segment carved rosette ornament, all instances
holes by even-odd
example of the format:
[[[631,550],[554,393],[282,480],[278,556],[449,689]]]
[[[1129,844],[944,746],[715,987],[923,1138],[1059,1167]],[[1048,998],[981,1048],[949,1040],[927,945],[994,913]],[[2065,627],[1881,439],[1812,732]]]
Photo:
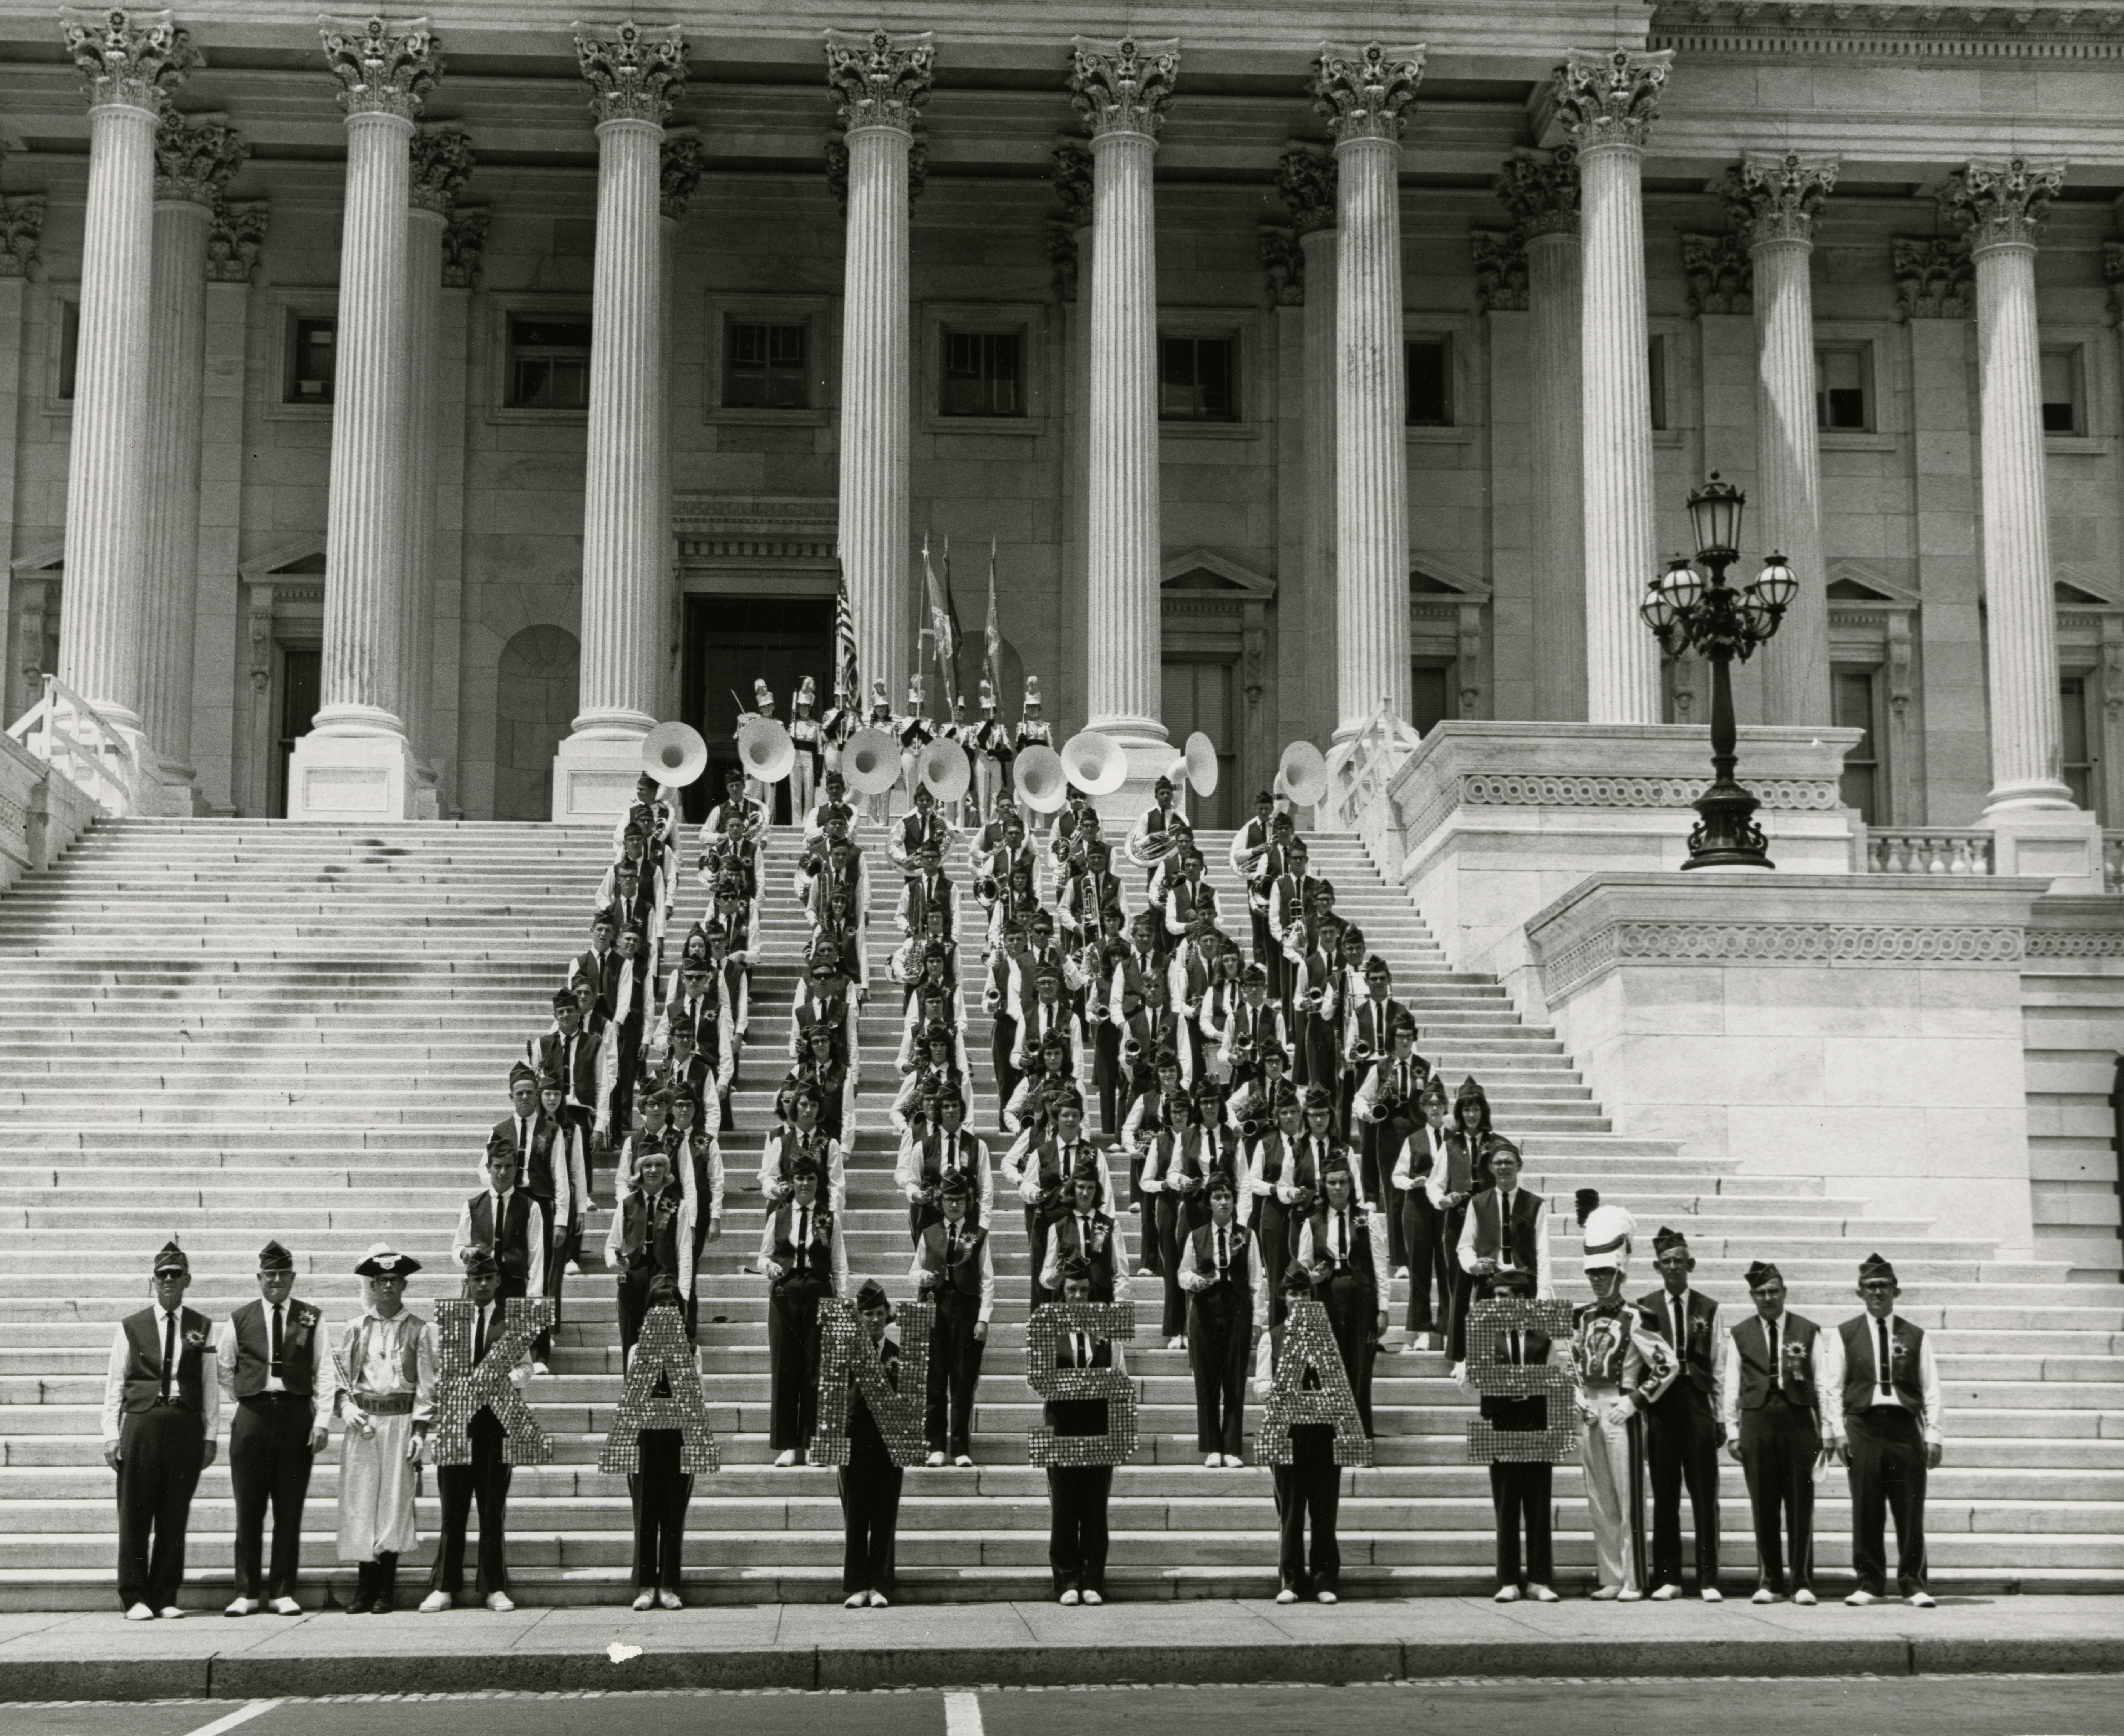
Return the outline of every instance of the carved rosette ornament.
[[[1361,45],[1323,43],[1316,58],[1314,74],[1309,86],[1316,111],[1324,117],[1337,145],[1363,138],[1398,143],[1403,135],[1407,111],[1413,102],[1425,69],[1426,44],[1389,48],[1375,41]]]
[[[268,227],[270,211],[266,201],[245,201],[234,203],[221,202],[215,205],[209,229],[206,275],[209,282],[247,283],[253,281],[259,267],[263,240]]]
[[[1841,164],[1837,158],[1791,153],[1750,152],[1727,174],[1722,191],[1734,226],[1750,249],[1776,243],[1812,244],[1813,218],[1835,184]]]
[[[1279,158],[1276,181],[1277,194],[1290,215],[1290,228],[1299,237],[1337,226],[1338,171],[1332,153],[1297,140],[1287,144]]]
[[[1576,148],[1566,144],[1549,152],[1519,154],[1504,162],[1494,186],[1494,195],[1514,220],[1514,229],[1522,245],[1527,238],[1552,233],[1577,235],[1579,227],[1580,182]]]
[[[1969,316],[1974,267],[1966,238],[1957,237],[1896,238],[1891,242],[1891,274],[1897,288],[1896,318],[1905,321],[1913,318],[1962,318]]]
[[[703,172],[706,162],[705,149],[697,132],[668,132],[661,144],[660,158],[660,206],[662,217],[676,222],[685,216],[693,195]]]
[[[248,147],[235,129],[217,115],[184,115],[167,109],[157,127],[154,142],[156,164],[155,191],[157,199],[182,200],[212,207],[218,202],[223,189],[247,159]]]
[[[851,32],[829,30],[824,34],[828,83],[839,100],[839,120],[843,134],[867,127],[887,127],[912,134],[919,129],[920,109],[931,96],[934,60],[934,33]]]
[[[383,114],[414,121],[425,97],[442,76],[443,64],[439,40],[425,17],[392,21],[374,15],[359,21],[323,20],[320,36],[330,69],[341,83],[338,98],[346,115]]]
[[[484,244],[489,231],[491,214],[485,207],[455,209],[446,223],[443,240],[442,281],[445,287],[476,287],[480,274]]]
[[[1693,317],[1710,314],[1742,315],[1753,312],[1753,260],[1742,237],[1736,233],[1709,234],[1685,233],[1682,236],[1684,272],[1688,286],[1688,310]]]
[[[590,106],[597,124],[631,120],[660,126],[669,114],[671,99],[684,87],[687,73],[687,53],[681,28],[676,25],[647,29],[630,19],[607,26],[578,22],[573,26],[580,75],[590,89]]]
[[[202,59],[186,31],[176,25],[170,10],[134,13],[112,7],[106,10],[62,12],[62,31],[66,47],[82,76],[84,94],[91,108],[114,105],[139,108],[159,115],[167,106],[171,92]]]
[[[1673,50],[1641,52],[1619,49],[1610,51],[1572,50],[1556,72],[1553,95],[1556,115],[1569,131],[1580,153],[1596,148],[1642,148],[1658,111],[1659,96],[1671,70]]]
[[[1478,286],[1478,312],[1525,312],[1529,308],[1530,275],[1523,236],[1519,231],[1472,230],[1470,238]]]
[[[454,209],[456,199],[472,172],[476,161],[468,135],[455,128],[421,130],[411,141],[409,203],[412,207],[439,213],[447,218]]]
[[[1179,64],[1178,39],[1140,41],[1131,36],[1110,41],[1080,36],[1073,39],[1069,85],[1074,105],[1083,116],[1086,129],[1095,139],[1115,133],[1140,133],[1154,138],[1162,127],[1176,82]]]
[[[31,275],[31,268],[42,263],[39,249],[47,210],[47,197],[42,194],[29,194],[0,200],[0,277],[23,278]]]
[[[2004,246],[2032,247],[2065,178],[2066,166],[2063,160],[2034,160],[2017,156],[2004,159],[1973,159],[1955,172],[1938,196],[1942,214],[1967,228],[1972,256],[1989,248]]]

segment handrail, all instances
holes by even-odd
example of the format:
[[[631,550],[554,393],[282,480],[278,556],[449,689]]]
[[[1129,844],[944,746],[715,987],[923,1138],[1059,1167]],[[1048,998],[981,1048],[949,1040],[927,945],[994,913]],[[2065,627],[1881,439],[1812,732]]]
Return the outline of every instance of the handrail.
[[[1328,804],[1337,830],[1361,832],[1376,816],[1374,811],[1384,801],[1393,778],[1421,741],[1416,732],[1393,712],[1389,703],[1384,699],[1355,737],[1330,761],[1331,785]]]
[[[110,722],[92,704],[53,675],[44,675],[42,697],[6,732],[32,754],[59,770],[107,814],[121,816],[136,812],[145,780],[134,741]]]

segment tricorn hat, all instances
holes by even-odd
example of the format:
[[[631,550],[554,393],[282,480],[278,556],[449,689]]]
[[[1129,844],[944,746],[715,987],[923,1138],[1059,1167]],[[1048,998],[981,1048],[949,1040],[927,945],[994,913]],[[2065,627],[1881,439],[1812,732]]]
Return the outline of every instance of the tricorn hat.
[[[1683,1234],[1663,1225],[1656,1231],[1653,1240],[1654,1255],[1656,1261],[1677,1248],[1685,1254],[1689,1252],[1686,1239]]]
[[[535,1087],[538,1082],[538,1072],[524,1061],[519,1061],[513,1065],[508,1076],[509,1089],[513,1094],[519,1084],[529,1083]]]
[[[388,1242],[380,1240],[372,1244],[363,1259],[355,1268],[355,1275],[365,1277],[408,1277],[421,1269],[418,1261],[392,1249]]]

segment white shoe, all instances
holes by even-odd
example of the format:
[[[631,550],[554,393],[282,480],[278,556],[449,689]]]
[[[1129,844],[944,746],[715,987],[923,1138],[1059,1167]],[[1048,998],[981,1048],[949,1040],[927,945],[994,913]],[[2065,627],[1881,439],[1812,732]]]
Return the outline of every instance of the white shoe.
[[[1855,1589],[1844,1600],[1847,1607],[1860,1607],[1871,1606],[1882,1601],[1877,1595],[1859,1589]]]
[[[1393,1274],[1396,1278],[1407,1279],[1409,1276],[1409,1268],[1404,1264],[1396,1268]]]
[[[1546,1584],[1534,1583],[1528,1587],[1528,1595],[1534,1601],[1544,1603],[1553,1603],[1560,1601],[1558,1594]]]
[[[566,1276],[581,1277],[580,1268],[576,1261],[571,1259],[566,1264],[565,1269]]]
[[[438,1589],[430,1592],[418,1607],[418,1613],[429,1614],[446,1611],[452,1607],[453,1600],[451,1593]]]
[[[1598,1588],[1591,1593],[1591,1601],[1618,1601],[1621,1595],[1621,1587],[1603,1585]]]
[[[225,1616],[232,1617],[243,1617],[256,1611],[261,1606],[258,1599],[238,1596],[224,1610]]]
[[[1338,1602],[1337,1593],[1329,1590],[1320,1590],[1316,1594],[1317,1602],[1323,1605],[1334,1605]]]
[[[1792,1595],[1792,1603],[1800,1607],[1815,1607],[1818,1602],[1816,1596],[1811,1589],[1802,1588]]]
[[[1751,1603],[1757,1605],[1771,1605],[1780,1601],[1779,1595],[1767,1588],[1760,1588],[1750,1599]]]
[[[1624,1588],[1618,1593],[1617,1602],[1633,1602],[1643,1600],[1645,1595],[1641,1592],[1633,1588]]]
[[[774,1468],[791,1468],[796,1465],[796,1451],[792,1449],[782,1451],[774,1461]]]
[[[1184,1350],[1187,1347],[1187,1341],[1184,1336],[1177,1336],[1169,1340],[1167,1348],[1170,1351]]]
[[[1138,1268],[1137,1276],[1149,1277],[1155,1275],[1148,1266],[1144,1266]]]
[[[889,1600],[884,1594],[872,1590],[868,1595],[869,1607],[876,1608],[890,1607]]]
[[[1207,1455],[1205,1461],[1205,1468],[1215,1468],[1221,1466],[1224,1461],[1224,1455],[1219,1452],[1213,1452]]]
[[[1681,1588],[1677,1584],[1671,1583],[1663,1583],[1651,1593],[1650,1597],[1652,1601],[1672,1601],[1679,1598],[1681,1593]]]
[[[1908,1606],[1914,1608],[1929,1609],[1936,1607],[1936,1600],[1929,1593],[1921,1590],[1910,1595],[1906,1600]]]
[[[1082,1593],[1082,1602],[1087,1607],[1097,1607],[1102,1605],[1103,1602],[1102,1594],[1096,1591],[1088,1590]]]
[[[1276,1601],[1278,1605],[1293,1605],[1298,1601],[1298,1595],[1293,1588],[1285,1587],[1278,1592]]]
[[[486,1606],[489,1611],[497,1613],[511,1613],[516,1608],[511,1598],[505,1593],[498,1591],[488,1596]]]
[[[941,1468],[946,1464],[946,1456],[940,1450],[928,1454],[925,1462],[927,1468]]]
[[[297,1600],[289,1595],[270,1600],[268,1607],[273,1614],[285,1616],[300,1615],[303,1611],[302,1607]]]
[[[1707,1603],[1717,1604],[1723,1602],[1723,1593],[1716,1585],[1701,1587],[1699,1593],[1700,1600]]]
[[[162,1607],[156,1612],[159,1619],[182,1619],[186,1612],[180,1607],[173,1604]]]
[[[1508,1603],[1519,1601],[1521,1596],[1520,1588],[1515,1584],[1508,1584],[1500,1588],[1493,1596],[1493,1602],[1500,1603]]]
[[[154,1611],[145,1602],[138,1602],[128,1607],[124,1619],[129,1621],[152,1621],[154,1617]]]
[[[1060,1596],[1058,1601],[1062,1607],[1077,1607],[1080,1602],[1079,1593],[1075,1588],[1065,1589]]]
[[[954,1465],[956,1468],[972,1468],[974,1462],[969,1455],[961,1454],[956,1456],[953,1461]]]
[[[848,1609],[857,1609],[867,1607],[868,1604],[868,1595],[867,1592],[858,1591],[845,1597],[843,1607]]]
[[[1466,1364],[1464,1361],[1454,1364],[1450,1371],[1450,1378],[1457,1384],[1462,1381],[1464,1376]]]
[[[532,1366],[532,1372],[537,1376],[547,1376],[551,1372],[548,1365],[545,1362],[534,1361]]]
[[[632,1602],[632,1607],[635,1612],[646,1611],[654,1607],[656,1597],[656,1591],[645,1589],[638,1593]]]
[[[658,1594],[658,1603],[664,1611],[678,1611],[684,1607],[683,1597],[679,1592],[668,1588],[661,1588]]]

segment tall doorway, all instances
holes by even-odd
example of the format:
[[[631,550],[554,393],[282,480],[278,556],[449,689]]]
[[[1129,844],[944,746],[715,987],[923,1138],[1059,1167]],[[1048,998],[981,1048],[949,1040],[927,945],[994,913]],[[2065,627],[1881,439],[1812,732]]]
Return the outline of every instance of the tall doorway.
[[[686,597],[679,716],[703,734],[709,748],[709,768],[684,793],[684,812],[688,821],[698,824],[721,797],[725,771],[737,761],[734,740],[739,711],[753,709],[753,683],[764,678],[776,699],[775,716],[786,725],[793,713],[793,699],[804,675],[813,677],[819,699],[813,715],[820,717],[830,705],[834,601],[831,595],[804,597],[717,595]],[[775,789],[775,820],[788,820],[788,785],[786,780]]]
[[[321,700],[321,646],[282,646],[282,674],[279,725],[276,740],[274,772],[273,812],[280,817],[288,817],[290,765],[295,741],[311,732]]]
[[[1177,755],[1190,734],[1199,730],[1215,745],[1219,776],[1216,790],[1207,798],[1187,795],[1184,806],[1197,828],[1219,829],[1233,826],[1239,795],[1236,789],[1239,747],[1233,702],[1234,666],[1229,660],[1167,660],[1163,662],[1163,718]]]

